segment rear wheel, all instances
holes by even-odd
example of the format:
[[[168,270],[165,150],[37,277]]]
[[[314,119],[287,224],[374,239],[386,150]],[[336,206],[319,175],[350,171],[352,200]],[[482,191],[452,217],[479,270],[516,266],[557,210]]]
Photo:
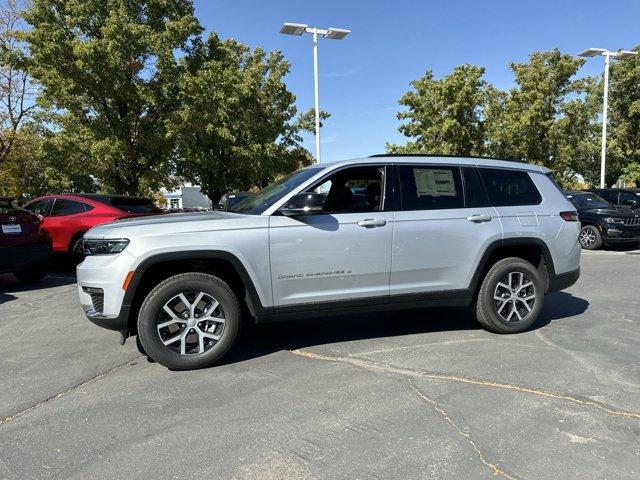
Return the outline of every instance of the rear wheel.
[[[537,319],[541,311],[544,298],[544,284],[538,270],[530,263],[523,259],[515,257],[510,257],[496,262],[490,269],[486,275],[479,290],[475,306],[475,316],[479,323],[485,328],[496,333],[519,333],[529,328]]]
[[[171,277],[158,285],[149,293],[141,308],[138,320],[138,336],[143,348],[152,359],[171,369],[182,370],[208,367],[213,365],[226,354],[235,342],[241,322],[241,308],[237,297],[228,285],[218,277],[202,273],[186,273]]]
[[[580,244],[583,249],[590,250],[595,250],[601,247],[603,242],[601,235],[599,231],[595,226],[590,225],[586,225],[581,228],[579,239]]]
[[[15,278],[19,281],[27,283],[34,283],[38,282],[43,279],[47,272],[45,265],[34,265],[12,273]]]

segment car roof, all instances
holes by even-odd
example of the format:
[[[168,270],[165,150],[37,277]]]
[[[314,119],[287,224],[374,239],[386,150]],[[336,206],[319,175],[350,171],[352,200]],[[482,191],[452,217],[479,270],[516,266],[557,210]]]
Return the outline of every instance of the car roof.
[[[346,166],[356,164],[367,164],[383,162],[393,164],[401,164],[405,163],[412,164],[420,163],[431,164],[474,166],[479,166],[516,169],[537,172],[548,173],[553,171],[545,167],[528,163],[518,160],[505,159],[486,157],[447,155],[400,154],[379,154],[364,158],[358,158],[332,162],[322,163],[318,165],[312,165],[306,168],[321,167],[333,167]]]

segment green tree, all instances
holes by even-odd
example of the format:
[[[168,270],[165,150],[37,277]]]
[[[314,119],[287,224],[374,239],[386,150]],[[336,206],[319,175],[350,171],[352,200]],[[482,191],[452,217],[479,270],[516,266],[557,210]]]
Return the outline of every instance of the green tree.
[[[172,124],[177,142],[177,171],[180,176],[199,185],[214,203],[228,190],[264,187],[276,177],[310,162],[311,156],[300,145],[299,130],[306,127],[308,114],[296,123],[295,97],[286,87],[282,78],[289,72],[289,65],[278,51],[268,53],[259,48],[251,49],[231,39],[220,40],[216,34],[211,34],[206,42],[198,43],[184,62],[185,73],[181,79],[178,99],[181,106]]]
[[[17,0],[1,0],[0,5],[0,166],[8,159],[19,135],[19,128],[25,123],[31,121],[36,110],[35,99],[35,87],[32,83],[28,70],[28,51],[23,40],[26,27],[22,18],[22,4]]]
[[[60,112],[57,124],[67,144],[75,144],[88,155],[104,188],[118,193],[137,194],[144,184],[153,188],[162,184],[171,170],[171,160],[175,144],[169,133],[168,121],[178,106],[177,96],[180,76],[179,52],[189,48],[191,41],[201,30],[190,0],[34,0],[25,17],[32,27],[27,34],[31,56],[31,74],[43,85],[39,100],[44,107]]]
[[[478,155],[484,152],[485,129],[483,112],[491,89],[483,79],[484,68],[466,64],[455,68],[451,74],[437,80],[429,69],[422,78],[411,82],[412,89],[401,97],[399,104],[407,109],[396,114],[398,119],[405,122],[399,128],[400,132],[411,139],[406,145],[387,144],[387,151],[395,153],[434,153],[464,155]]]
[[[547,166],[567,177],[574,176],[578,153],[589,156],[593,154],[592,145],[583,141],[590,138],[593,115],[584,99],[591,85],[588,80],[573,80],[574,76],[584,61],[555,49],[547,52],[534,52],[526,63],[511,63],[511,68],[514,73],[516,86],[507,93],[498,95],[487,110],[488,152],[493,155],[521,159]]]
[[[607,185],[613,184],[623,173],[627,181],[632,180],[630,172],[637,171],[640,160],[640,54],[612,63],[610,72],[607,155]],[[636,47],[636,51],[640,52],[640,47]]]

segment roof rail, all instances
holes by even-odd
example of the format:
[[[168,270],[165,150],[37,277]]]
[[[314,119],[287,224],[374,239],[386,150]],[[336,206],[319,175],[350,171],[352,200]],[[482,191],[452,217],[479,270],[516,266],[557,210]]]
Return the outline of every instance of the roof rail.
[[[404,154],[402,153],[388,153],[384,154],[378,154],[370,155],[369,158],[386,157],[435,157],[458,158],[469,158],[489,160],[495,160],[512,162],[523,163],[529,163],[524,160],[492,157],[487,156],[465,155],[441,154],[431,154],[409,153]]]

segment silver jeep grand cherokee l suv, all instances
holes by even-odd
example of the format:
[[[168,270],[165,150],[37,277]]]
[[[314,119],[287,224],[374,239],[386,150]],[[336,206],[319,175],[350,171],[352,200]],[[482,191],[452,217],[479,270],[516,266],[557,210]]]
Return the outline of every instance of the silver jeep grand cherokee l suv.
[[[238,204],[232,211],[169,215],[118,221],[93,228],[84,235],[85,260],[77,269],[80,300],[89,319],[97,325],[129,335],[136,332],[149,357],[174,370],[210,366],[228,352],[237,337],[243,316],[260,322],[334,314],[436,306],[470,306],[482,327],[497,333],[517,333],[529,328],[540,314],[545,293],[557,291],[575,283],[579,275],[580,246],[578,240],[580,227],[576,212],[543,167],[505,160],[438,156],[380,156],[311,166],[291,174]]]

